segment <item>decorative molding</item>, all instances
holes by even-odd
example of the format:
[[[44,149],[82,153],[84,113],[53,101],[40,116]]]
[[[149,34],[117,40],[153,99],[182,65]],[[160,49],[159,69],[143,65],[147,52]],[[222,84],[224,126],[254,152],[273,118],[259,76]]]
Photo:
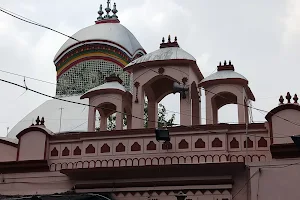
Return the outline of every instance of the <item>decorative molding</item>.
[[[91,144],[89,144],[86,149],[85,152],[87,154],[91,154],[95,153],[95,147]]]
[[[162,67],[161,66],[158,70],[159,74],[163,74],[165,71],[166,70]]]
[[[73,152],[73,156],[74,155],[76,156],[81,155],[81,150],[78,145],[77,147],[76,145],[76,147]]]
[[[258,142],[258,147],[267,147],[267,140],[263,137],[261,137]]]
[[[234,149],[239,148],[239,143],[234,136],[232,140],[230,143],[230,148]]]
[[[152,196],[153,197],[148,199],[150,200],[156,200],[159,198],[157,197],[165,198],[165,197],[170,195],[174,195],[179,192],[177,191],[179,190],[155,190],[151,191],[131,191],[117,192],[113,192],[112,194],[117,197],[119,198],[131,196],[138,197],[150,197]],[[187,194],[200,196],[198,195],[213,195],[217,193],[219,198],[215,200],[229,200],[228,196],[231,195],[231,189],[196,189],[192,190],[185,190],[184,193]],[[186,198],[186,200],[194,200],[191,198]]]
[[[141,151],[141,146],[138,142],[134,142],[132,146],[131,147],[131,151]]]
[[[136,89],[136,96],[135,103],[138,103],[139,102],[138,95],[138,89],[140,85],[140,83],[139,82],[135,82],[134,85]]]
[[[195,148],[205,148],[205,143],[200,137],[195,143]]]
[[[110,148],[108,144],[106,143],[102,145],[101,149],[101,153],[109,153],[110,152]]]
[[[133,157],[128,158],[114,159],[92,160],[81,161],[73,162],[52,163],[50,166],[51,171],[57,171],[63,169],[91,168],[104,167],[114,167],[135,166],[142,166],[157,165],[186,164],[193,164],[208,163],[215,162],[213,163],[234,162],[245,162],[246,156],[250,162],[257,161],[266,161],[267,159],[266,155],[246,155],[248,156],[240,155],[216,154],[212,154],[210,155],[204,155],[182,156],[167,156],[163,157],[163,156],[143,158],[131,158]]]
[[[217,136],[212,142],[212,147],[222,147],[222,142]]]
[[[167,141],[162,144],[162,148],[163,150],[167,150],[172,149],[172,143],[168,141]]]
[[[189,146],[188,142],[184,139],[183,139],[179,142],[178,147],[180,149],[188,149],[189,147]]]
[[[245,139],[244,144],[244,148],[253,148],[253,142],[248,136],[246,141]],[[246,142],[247,140],[247,145],[246,146]]]
[[[51,150],[50,155],[52,157],[56,157],[60,154],[59,153],[56,147],[55,147]]]
[[[70,150],[66,147],[65,147],[62,152],[62,156],[69,156],[70,154]]]
[[[156,150],[156,144],[152,141],[150,141],[147,146],[147,150],[149,151],[153,151]]]
[[[188,80],[188,79],[189,78],[185,77],[183,79],[182,77],[182,82],[185,86],[186,84]]]
[[[125,152],[125,147],[123,143],[119,143],[116,147],[116,152]]]

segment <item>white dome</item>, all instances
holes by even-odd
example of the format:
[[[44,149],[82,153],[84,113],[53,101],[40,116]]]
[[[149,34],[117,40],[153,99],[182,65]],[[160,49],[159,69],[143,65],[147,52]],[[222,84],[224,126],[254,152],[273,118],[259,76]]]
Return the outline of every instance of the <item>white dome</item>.
[[[205,82],[214,80],[229,79],[234,79],[238,78],[239,79],[243,79],[247,81],[247,79],[242,75],[234,71],[230,70],[221,70],[223,71],[219,71],[203,79],[200,83],[204,83]]]
[[[133,34],[125,27],[119,23],[101,23],[99,24],[95,24],[80,30],[72,36],[74,38],[80,41],[99,40],[106,41],[115,43],[117,48],[119,44],[120,45],[128,51],[131,55],[131,58],[136,52],[136,51],[143,48]],[[79,42],[75,40],[70,38],[63,45],[59,50],[55,56],[54,60],[56,60],[60,55],[60,54],[73,45]],[[89,42],[85,43],[85,44],[89,43]],[[101,42],[104,43],[106,42]],[[109,44],[112,45],[111,43]]]
[[[58,133],[60,128],[60,132],[75,131],[87,131],[88,110],[89,110],[87,106],[66,102],[54,99],[52,99],[45,102],[31,112],[15,125],[8,134],[8,138],[15,138],[18,133],[27,128],[31,126],[32,122],[35,122],[37,116],[45,118],[45,124],[46,128],[50,130],[54,133]],[[70,97],[60,98],[64,99],[85,104],[89,103],[89,99],[80,99],[80,96],[74,96]],[[60,115],[61,111],[60,108],[63,108],[62,112],[61,129],[60,126]]]
[[[187,60],[196,61],[196,60],[193,56],[182,49],[178,47],[170,47],[166,48],[162,48],[150,53],[140,57],[129,63],[125,68],[136,64],[148,62],[153,61],[173,60]]]
[[[116,89],[121,91],[126,92],[126,91],[125,87],[118,82],[116,81],[112,81],[114,82],[107,82],[94,88],[93,88],[85,93],[85,94],[89,93],[93,91],[101,90],[110,89]]]

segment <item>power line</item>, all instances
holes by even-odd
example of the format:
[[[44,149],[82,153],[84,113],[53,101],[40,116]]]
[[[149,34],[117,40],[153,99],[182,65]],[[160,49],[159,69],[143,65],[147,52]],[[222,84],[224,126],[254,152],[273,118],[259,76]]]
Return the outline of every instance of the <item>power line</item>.
[[[117,113],[125,114],[128,116],[142,120],[146,120],[145,118],[137,117],[138,116],[129,115],[126,113],[119,111],[117,111],[113,109],[102,107],[95,106],[88,104],[72,101],[64,99],[63,99],[49,95],[45,94],[29,88],[27,86],[27,90],[38,94],[50,98],[66,102],[80,105],[92,107],[96,108],[100,108],[106,110],[114,111]],[[26,87],[13,82],[8,81],[6,80],[0,79],[0,81],[19,87],[26,89]],[[172,125],[182,126],[196,130],[199,130],[199,128],[188,126],[172,123]],[[147,122],[153,122],[158,123],[158,121],[147,120],[149,121]],[[213,133],[217,133],[219,132],[209,131],[208,132]],[[262,136],[253,135],[253,136],[258,137],[262,137]],[[78,126],[78,127],[86,123],[86,122],[83,123]],[[269,137],[263,137],[265,138],[271,138]],[[71,130],[78,128],[76,127]],[[250,135],[252,134],[247,134]],[[279,137],[282,138],[284,137]]]
[[[264,110],[262,109],[256,108],[252,106],[247,105],[237,102],[236,103],[237,105],[241,105],[255,110],[267,113],[269,113],[273,114],[273,116],[277,117],[283,120],[293,124],[297,126],[300,126],[300,124],[298,124],[292,121],[277,115],[276,114],[269,111]],[[221,95],[208,90],[204,88],[202,89],[214,95],[220,96],[222,98],[227,100],[231,100],[230,99],[225,97]],[[144,65],[141,64],[139,65],[147,69],[151,69],[149,68],[148,68]],[[154,70],[150,70],[152,71],[160,75],[161,75],[160,73]],[[164,74],[163,76],[165,76]]]
[[[58,84],[51,82],[35,78],[19,74],[3,70],[0,69],[0,72],[7,73],[8,74],[17,76],[22,77],[33,80],[46,83],[56,85]]]
[[[112,109],[103,107],[96,106],[88,104],[72,101],[65,99],[60,98],[53,96],[45,94],[21,85],[13,82],[1,79],[0,80],[1,81],[10,84],[14,85],[15,86],[23,88],[30,91],[46,97],[62,101],[75,104],[86,106],[97,108],[100,108],[106,110],[115,111],[116,113],[127,114],[127,116],[131,116],[138,119],[145,120],[144,118],[139,117],[131,115],[128,115],[128,113],[126,113]],[[155,121],[147,120],[150,122],[157,122]],[[173,124],[176,125],[178,124]]]
[[[12,12],[6,9],[4,9],[0,7],[0,11],[17,19],[30,24],[44,28],[52,31],[67,37],[74,40],[78,42],[80,42],[80,41],[73,37],[63,33],[54,29],[38,23],[33,21],[33,20],[28,19],[20,15],[15,14]]]
[[[235,197],[246,187],[251,179],[259,172],[261,171],[258,169],[246,182],[234,196],[233,194],[232,200],[234,200]]]
[[[14,13],[8,10],[4,9],[0,7],[0,11],[13,17],[20,20],[30,24],[38,26],[52,31],[67,37],[74,40],[78,42],[82,42],[81,41],[73,37],[56,30],[46,26],[33,21],[20,15]],[[269,113],[269,111],[267,111],[247,105],[236,102],[238,103],[235,104],[240,105],[260,111],[267,113]],[[297,126],[300,126],[300,125],[292,121],[274,114],[272,115],[276,117],[293,124]],[[220,97],[228,100],[229,99],[219,94],[214,93],[204,88],[202,88],[206,91],[215,95],[221,96]],[[154,72],[159,74],[159,72],[157,72],[154,70],[147,68],[148,69],[154,71]],[[145,67],[147,66],[141,65],[139,65]],[[65,100],[63,101],[67,101],[69,100]],[[50,97],[49,94],[48,97]],[[35,92],[37,92],[36,90]]]

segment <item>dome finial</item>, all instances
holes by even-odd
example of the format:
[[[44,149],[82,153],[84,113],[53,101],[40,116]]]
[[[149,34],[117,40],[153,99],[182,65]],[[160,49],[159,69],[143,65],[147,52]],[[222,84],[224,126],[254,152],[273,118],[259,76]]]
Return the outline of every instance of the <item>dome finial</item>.
[[[163,37],[162,39],[162,43],[165,43],[165,38]]]
[[[113,19],[117,19],[119,17],[116,15],[118,11],[116,8],[116,3],[114,3],[112,11],[113,13],[112,17]]]
[[[168,38],[168,42],[171,43],[171,36],[169,34]]]
[[[111,10],[110,5],[110,0],[107,0],[107,7],[105,9],[106,13],[107,13],[104,18],[107,19],[111,18],[111,16],[109,14]]]
[[[100,4],[100,7],[98,13],[99,15],[97,19],[98,21],[103,20],[103,16],[102,16],[104,13],[102,8],[102,4]]]

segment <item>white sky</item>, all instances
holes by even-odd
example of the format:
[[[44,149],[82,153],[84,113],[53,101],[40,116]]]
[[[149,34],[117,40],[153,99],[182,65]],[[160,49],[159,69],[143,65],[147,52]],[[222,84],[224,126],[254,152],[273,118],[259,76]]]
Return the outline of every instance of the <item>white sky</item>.
[[[257,100],[253,103],[254,107],[260,108],[268,111],[277,105],[279,96],[289,91],[293,94],[299,92],[298,85],[300,41],[300,1],[294,0],[273,0],[261,1],[257,0],[247,1],[232,0],[222,1],[213,0],[209,1],[199,0],[116,0],[120,22],[125,26],[135,35],[147,52],[158,49],[162,37],[168,35],[177,36],[180,46],[194,56],[202,73],[207,76],[213,72],[220,61],[231,60],[235,67],[235,70],[243,75],[249,80],[250,86]],[[0,12],[0,45],[1,65],[0,69],[52,82],[56,82],[56,74],[53,59],[57,51],[67,38],[58,34],[20,21]],[[97,17],[98,8],[100,3],[105,4],[106,0],[73,1],[69,0],[60,1],[56,0],[49,1],[31,0],[22,1],[12,0],[1,0],[0,7],[4,8],[70,35],[85,27],[93,24]],[[0,82],[1,89],[0,136],[6,136],[7,127],[11,128],[27,114],[46,100],[47,98],[24,90],[8,84]],[[48,84],[26,79],[27,86],[34,89],[50,95],[55,95],[55,85]],[[221,109],[220,114],[221,121],[227,122],[236,121],[237,113],[232,113],[232,105]],[[178,99],[170,95],[162,101],[168,109],[179,112]],[[23,84],[23,78],[10,75],[0,72],[0,78]],[[264,114],[253,110],[254,121],[264,121]]]

